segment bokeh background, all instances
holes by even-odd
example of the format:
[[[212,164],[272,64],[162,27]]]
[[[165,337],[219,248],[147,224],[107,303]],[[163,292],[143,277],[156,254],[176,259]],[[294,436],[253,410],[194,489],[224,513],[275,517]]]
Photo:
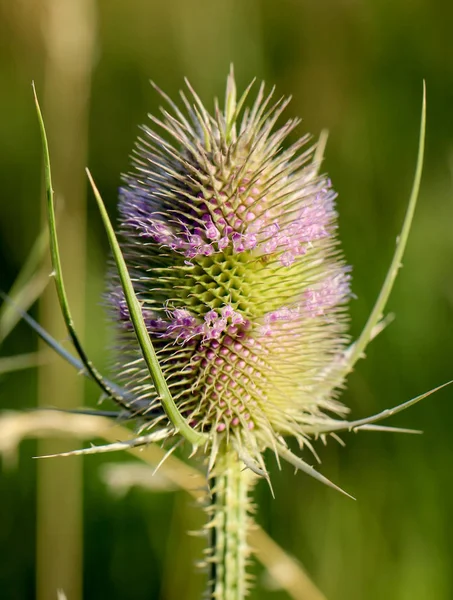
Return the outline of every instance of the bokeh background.
[[[409,399],[453,377],[453,3],[440,0],[319,0],[127,0],[0,0],[0,289],[9,290],[42,227],[41,143],[29,84],[35,80],[45,113],[53,159],[64,267],[77,324],[91,356],[100,367],[108,365],[110,336],[100,303],[109,248],[92,198],[88,195],[83,167],[89,165],[113,216],[121,173],[127,170],[132,144],[147,113],[158,109],[159,99],[149,84],[150,77],[174,97],[186,75],[209,107],[214,96],[223,97],[225,77],[233,61],[240,89],[254,77],[276,85],[279,94],[294,96],[287,115],[304,117],[300,132],[330,130],[325,166],[339,195],[340,231],[345,253],[354,273],[351,330],[357,335],[370,312],[392,255],[410,190],[416,156],[423,79],[427,80],[428,118],[426,159],[419,203],[405,259],[388,307],[397,319],[369,347],[366,360],[359,363],[342,398],[358,418]],[[447,388],[387,423],[424,430],[424,436],[365,433],[344,435],[345,449],[333,442],[320,450],[323,472],[359,499],[351,501],[285,466],[280,473],[269,456],[275,500],[265,484],[257,486],[257,520],[285,549],[298,558],[329,600],[449,600],[453,597],[452,390]],[[204,577],[191,571],[203,543],[185,532],[199,527],[205,518],[184,492],[132,490],[122,497],[112,494],[101,475],[106,463],[131,460],[117,454],[37,463],[31,457],[56,448],[78,448],[87,441],[27,441],[20,445],[17,463],[4,462],[0,477],[0,596],[6,600],[56,599],[56,587],[64,587],[68,600],[103,598],[126,600],[200,598]],[[0,409],[25,410],[41,405],[96,405],[97,392],[54,358],[43,368],[0,374]],[[2,357],[31,352],[37,349],[36,335],[20,323],[0,347]],[[60,339],[65,339],[52,288],[31,311]],[[256,565],[257,588],[251,598],[282,600],[288,596]]]

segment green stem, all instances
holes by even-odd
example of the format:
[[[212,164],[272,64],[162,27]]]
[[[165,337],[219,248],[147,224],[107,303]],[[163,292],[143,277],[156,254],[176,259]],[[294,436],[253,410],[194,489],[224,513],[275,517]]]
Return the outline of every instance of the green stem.
[[[249,498],[249,491],[256,478],[250,470],[246,468],[233,450],[225,450],[223,454],[219,454],[216,464],[215,471],[210,481],[211,499],[209,510],[212,517],[209,524],[211,537],[210,549],[208,553],[210,568],[210,598],[217,600],[244,600],[247,589],[246,569],[247,561],[250,551],[247,541],[250,503]]]

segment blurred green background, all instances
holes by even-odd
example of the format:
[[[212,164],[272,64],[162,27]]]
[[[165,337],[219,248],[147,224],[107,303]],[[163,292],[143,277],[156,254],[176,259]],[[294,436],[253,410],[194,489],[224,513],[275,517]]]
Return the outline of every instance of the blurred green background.
[[[209,107],[215,94],[223,98],[225,77],[232,61],[241,90],[254,76],[276,86],[279,94],[294,95],[287,115],[304,117],[300,132],[330,130],[325,166],[339,195],[340,231],[347,260],[353,267],[352,333],[357,335],[369,314],[391,258],[409,194],[415,164],[423,79],[427,82],[428,112],[426,160],[419,204],[404,263],[388,307],[397,320],[370,345],[366,360],[359,363],[342,398],[357,418],[400,403],[453,377],[453,3],[439,0],[348,0],[127,0],[0,0],[0,289],[10,288],[41,228],[41,149],[30,84],[34,79],[43,104],[54,161],[56,193],[60,198],[64,267],[77,321],[90,354],[99,366],[108,366],[110,337],[100,303],[109,248],[91,196],[85,213],[85,165],[89,165],[113,215],[121,173],[128,169],[129,155],[140,124],[160,103],[148,82],[150,78],[174,97],[186,75]],[[453,597],[452,389],[446,389],[387,423],[425,430],[423,436],[365,433],[344,435],[346,449],[333,442],[319,449],[323,462],[321,471],[359,499],[351,501],[285,466],[280,473],[269,455],[275,501],[264,484],[257,486],[257,520],[283,547],[299,559],[329,600],[449,600]],[[199,599],[203,586],[203,576],[191,572],[203,543],[184,532],[200,527],[204,517],[184,492],[151,493],[136,489],[121,498],[111,494],[99,474],[106,461],[131,460],[116,455],[63,459],[37,473],[33,456],[47,446],[29,440],[22,444],[16,468],[4,464],[0,477],[0,597],[11,600],[55,598],[60,575],[69,599]],[[98,395],[90,383],[83,391],[76,375],[55,361],[38,377],[35,369],[1,376],[0,409],[25,410],[40,405],[82,403],[94,406]],[[21,323],[0,348],[2,357],[36,350],[37,337]],[[280,600],[286,598],[256,565],[257,588],[250,597]],[[64,338],[52,290],[40,309],[41,321]],[[53,563],[52,552],[65,563],[60,568]],[[88,442],[73,440],[65,446],[74,448]],[[77,578],[83,562],[83,592]]]

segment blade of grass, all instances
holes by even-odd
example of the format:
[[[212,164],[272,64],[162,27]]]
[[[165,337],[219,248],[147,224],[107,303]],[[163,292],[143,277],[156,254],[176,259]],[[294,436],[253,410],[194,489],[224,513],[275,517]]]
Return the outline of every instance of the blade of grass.
[[[62,271],[56,227],[56,223],[54,201],[54,194],[52,184],[52,179],[49,150],[45,126],[36,91],[34,84],[32,85],[35,103],[40,129],[45,167],[45,180],[49,234],[49,241],[52,265],[58,299],[63,318],[68,332],[75,349],[81,360],[86,370],[106,395],[110,397],[122,406],[127,406],[123,397],[119,396],[115,390],[110,387],[108,383],[89,360],[82,346],[75,329],[65,289]]]
[[[43,352],[34,352],[32,353],[23,354],[12,356],[0,357],[0,375],[15,371],[34,367],[42,365],[45,361],[46,358]]]
[[[47,272],[42,265],[44,256],[48,246],[48,239],[47,230],[43,230],[39,235],[34,243],[25,263],[11,288],[8,295],[13,299],[15,304],[26,310],[34,303],[44,290],[49,280]],[[4,341],[20,319],[20,317],[10,304],[4,303],[0,308],[0,344]]]
[[[7,302],[12,305],[13,310],[17,312],[22,319],[30,326],[45,343],[61,357],[79,372],[92,380],[91,373],[86,369],[86,365],[80,360],[75,357],[69,352],[38,323],[27,313],[14,305],[13,301],[0,291],[0,296]],[[103,379],[109,388],[115,392],[117,397],[121,398],[123,402],[122,406],[127,409],[131,408],[128,403],[132,403],[133,399],[127,391],[108,379]]]
[[[27,313],[18,308],[8,296],[0,292],[0,295],[5,301],[11,305],[12,309],[16,311],[20,318],[21,318],[35,331],[42,340],[60,356],[80,372],[85,374],[86,372],[84,365],[82,362],[73,356],[40,325]]]
[[[205,442],[207,436],[192,429],[180,413],[172,397],[161,369],[152,343],[147,330],[142,313],[140,304],[136,296],[126,264],[112,225],[101,196],[88,169],[87,173],[102,219],[109,241],[117,268],[132,323],[145,361],[156,390],[159,395],[164,409],[169,419],[177,431],[189,442],[196,447]]]

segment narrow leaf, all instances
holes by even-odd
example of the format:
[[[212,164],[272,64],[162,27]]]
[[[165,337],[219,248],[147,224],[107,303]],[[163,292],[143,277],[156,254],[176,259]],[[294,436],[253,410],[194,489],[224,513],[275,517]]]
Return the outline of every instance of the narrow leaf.
[[[88,358],[82,346],[75,329],[65,289],[62,271],[56,227],[56,223],[53,191],[49,149],[45,127],[34,84],[33,85],[33,92],[40,129],[44,159],[46,196],[47,204],[49,235],[49,240],[51,259],[57,294],[64,321],[74,347],[82,362],[85,369],[106,395],[117,401],[120,405],[124,406],[125,402],[124,398],[118,395],[116,391],[109,386],[107,382],[97,370]]]
[[[45,288],[49,280],[47,272],[42,265],[44,256],[48,246],[48,235],[47,230],[43,230],[39,235],[33,245],[23,267],[9,291],[9,296],[14,302],[18,306],[26,310],[32,305],[41,294]],[[5,303],[0,308],[0,344],[4,341],[20,319],[20,315],[14,309],[11,304]]]
[[[375,305],[363,330],[360,336],[352,346],[347,358],[338,374],[338,385],[353,368],[358,359],[361,357],[371,338],[373,330],[382,318],[387,302],[392,290],[398,271],[402,265],[401,263],[409,235],[418,198],[423,167],[426,123],[426,88],[424,82],[418,153],[414,179],[408,205],[401,232],[397,239],[396,247],[392,261]]]
[[[192,429],[180,413],[172,397],[161,369],[152,343],[147,331],[139,302],[136,296],[130,276],[121,250],[104,204],[99,192],[88,169],[87,174],[93,190],[114,257],[132,323],[145,361],[154,385],[162,403],[164,409],[169,419],[177,431],[194,446],[198,446],[205,441],[207,436]]]
[[[34,353],[30,353],[4,357],[0,357],[0,375],[15,371],[38,366],[44,364],[45,360],[44,352],[35,352]]]

